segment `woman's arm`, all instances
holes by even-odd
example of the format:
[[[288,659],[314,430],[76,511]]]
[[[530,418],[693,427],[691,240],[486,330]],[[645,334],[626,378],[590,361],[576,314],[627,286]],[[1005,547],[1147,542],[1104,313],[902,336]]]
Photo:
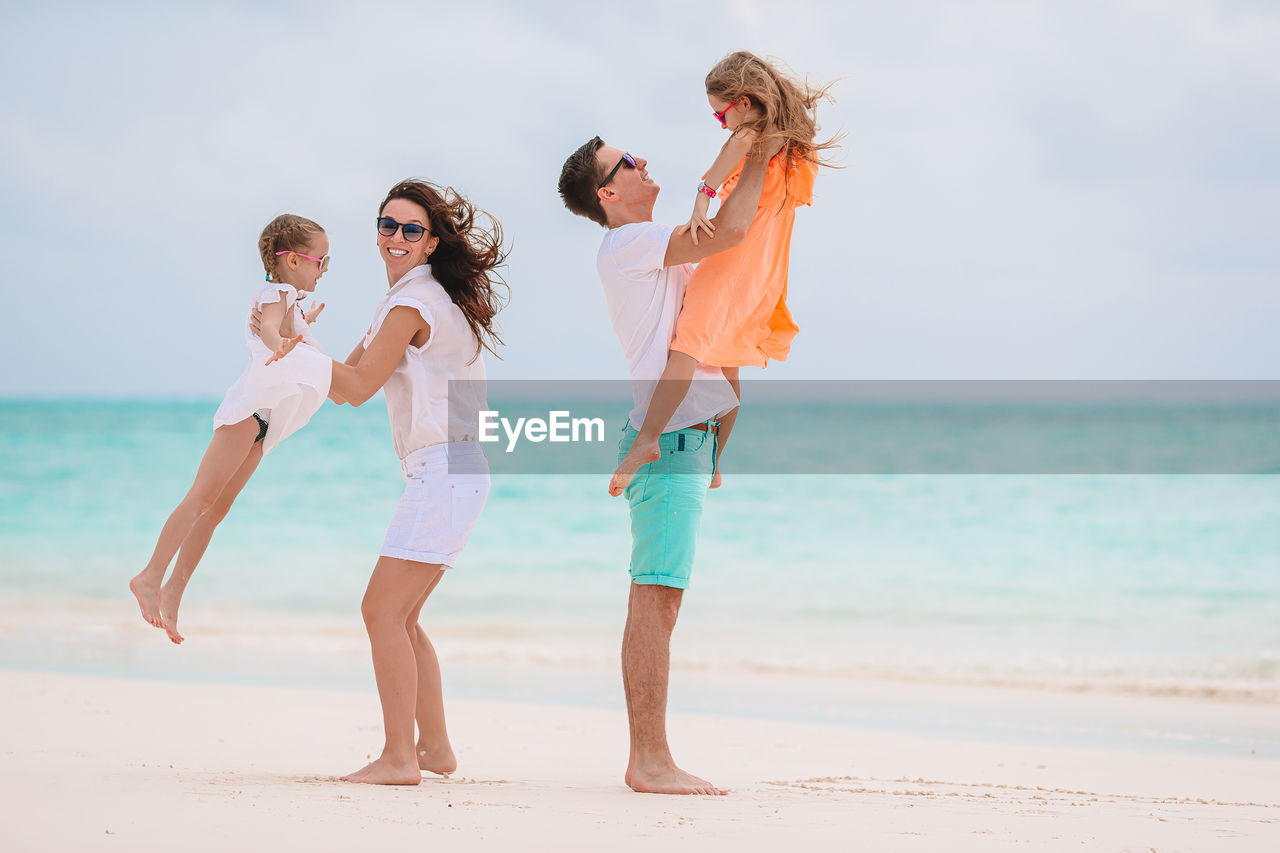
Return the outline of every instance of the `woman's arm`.
[[[354,367],[358,364],[364,352],[363,339],[352,351],[343,364]],[[348,402],[348,400],[337,393],[331,383],[330,390],[328,396],[334,403],[340,405]]]
[[[348,358],[347,363],[333,362],[330,395],[341,398],[355,407],[361,405],[383,387],[408,348],[416,339],[419,346],[425,344],[430,332],[429,326],[418,311],[406,306],[395,306],[388,314],[368,348],[358,347]]]

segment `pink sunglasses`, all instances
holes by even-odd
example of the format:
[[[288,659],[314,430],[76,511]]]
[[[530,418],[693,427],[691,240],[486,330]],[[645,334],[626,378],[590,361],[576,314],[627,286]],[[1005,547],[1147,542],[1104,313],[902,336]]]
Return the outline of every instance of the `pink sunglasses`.
[[[727,129],[727,123],[725,117],[728,111],[736,105],[737,99],[728,105],[723,111],[713,112],[713,116],[718,120],[722,127]]]
[[[330,259],[330,255],[327,254],[321,258],[314,257],[303,253],[291,250],[283,250],[275,253],[276,257],[287,254],[293,254],[311,260],[315,261],[320,264],[320,272],[322,273],[327,271]]]

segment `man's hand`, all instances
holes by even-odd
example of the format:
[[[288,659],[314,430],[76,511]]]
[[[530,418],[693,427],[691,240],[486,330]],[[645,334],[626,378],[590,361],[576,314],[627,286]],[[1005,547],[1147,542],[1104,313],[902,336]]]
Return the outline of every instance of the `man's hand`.
[[[770,128],[765,131],[763,144],[758,149],[753,146],[748,156],[754,158],[758,157],[767,162],[773,158],[783,147],[784,141],[783,136],[773,133],[774,128]]]

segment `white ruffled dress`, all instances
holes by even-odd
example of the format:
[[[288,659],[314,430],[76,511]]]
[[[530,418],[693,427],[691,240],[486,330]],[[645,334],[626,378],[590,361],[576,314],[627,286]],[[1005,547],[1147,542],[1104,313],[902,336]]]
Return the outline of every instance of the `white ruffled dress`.
[[[250,352],[250,364],[227,392],[214,417],[214,427],[238,423],[265,409],[270,411],[268,430],[263,440],[263,453],[269,453],[277,443],[306,424],[323,403],[328,394],[331,377],[331,362],[310,334],[294,287],[284,282],[269,282],[254,291],[249,316],[263,305],[285,300],[286,312],[293,312],[294,332],[303,334],[303,340],[284,358],[266,365],[273,353],[250,328],[246,319],[246,339]]]

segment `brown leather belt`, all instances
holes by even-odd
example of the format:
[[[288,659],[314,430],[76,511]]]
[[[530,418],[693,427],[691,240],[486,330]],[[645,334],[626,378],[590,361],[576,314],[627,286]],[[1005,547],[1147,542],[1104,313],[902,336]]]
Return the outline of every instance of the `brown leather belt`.
[[[709,424],[704,422],[685,427],[687,429],[707,432],[718,435],[719,427],[719,423]]]

